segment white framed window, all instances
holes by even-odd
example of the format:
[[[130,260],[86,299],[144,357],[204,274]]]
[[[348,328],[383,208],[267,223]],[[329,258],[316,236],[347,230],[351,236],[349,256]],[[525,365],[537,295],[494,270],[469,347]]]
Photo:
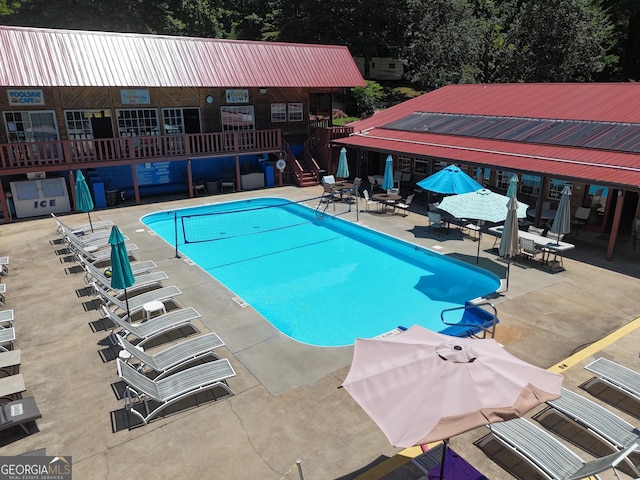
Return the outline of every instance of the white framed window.
[[[303,120],[303,103],[289,103],[287,107],[288,113],[288,122],[298,122]]]
[[[142,109],[116,109],[116,113],[118,133],[119,137],[146,136],[159,135],[160,132],[157,109]]]
[[[547,197],[550,199],[560,199],[562,195],[562,191],[566,185],[572,186],[571,182],[563,180],[551,179],[549,186],[549,189]]]
[[[398,171],[407,172],[411,172],[412,161],[412,157],[409,157],[404,155],[400,155],[398,156],[397,165],[397,169]]]
[[[526,194],[533,195],[538,195],[540,191],[541,185],[541,177],[532,175],[523,174],[521,178],[521,191]]]
[[[420,158],[416,158],[414,164],[414,173],[421,175],[427,175],[429,171],[429,161],[428,159]]]
[[[45,111],[8,111],[4,112],[5,124],[7,133],[7,137],[10,143],[29,142],[38,142],[55,141],[59,140],[58,130],[55,117],[55,112],[51,110]]]
[[[253,130],[255,129],[254,120],[254,106],[222,106],[221,109],[222,127],[223,131]]]
[[[285,103],[271,103],[271,122],[276,123],[286,122],[287,118],[287,108]]]

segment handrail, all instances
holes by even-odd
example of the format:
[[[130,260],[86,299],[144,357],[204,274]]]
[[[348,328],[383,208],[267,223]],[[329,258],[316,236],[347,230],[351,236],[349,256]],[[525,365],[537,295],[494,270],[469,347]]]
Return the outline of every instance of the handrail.
[[[490,334],[491,338],[494,338],[495,334],[496,325],[498,321],[497,314],[497,309],[491,302],[472,303],[468,302],[462,306],[445,309],[441,311],[441,320],[445,325],[452,326],[457,326],[478,328],[483,331],[483,338],[486,338],[486,334]],[[445,313],[453,311],[462,310],[466,311],[471,308],[479,308],[484,306],[488,306],[492,308],[493,312],[493,318],[491,326],[488,328],[480,324],[475,323],[471,324],[465,323],[450,323],[445,320]],[[480,309],[489,314],[492,314],[485,309]]]
[[[40,167],[71,166],[93,164],[117,164],[127,160],[146,160],[158,158],[167,159],[182,159],[208,155],[232,155],[255,152],[278,151],[282,149],[281,131],[277,129],[264,130],[237,131],[210,133],[83,139],[71,139],[41,142],[25,142],[0,144],[0,168],[12,170],[34,169]]]

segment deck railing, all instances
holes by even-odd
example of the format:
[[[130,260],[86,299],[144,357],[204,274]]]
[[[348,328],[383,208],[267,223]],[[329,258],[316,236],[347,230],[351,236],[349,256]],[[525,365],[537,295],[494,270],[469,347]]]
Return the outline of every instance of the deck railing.
[[[19,170],[92,163],[160,159],[179,159],[209,155],[231,155],[255,152],[278,151],[282,149],[280,129],[267,130],[155,136],[100,139],[81,139],[40,142],[31,142],[0,144],[0,169]]]

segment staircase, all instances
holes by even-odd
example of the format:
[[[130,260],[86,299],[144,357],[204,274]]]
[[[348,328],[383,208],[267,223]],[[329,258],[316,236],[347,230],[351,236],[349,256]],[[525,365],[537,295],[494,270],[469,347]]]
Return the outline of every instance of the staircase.
[[[302,170],[299,173],[299,188],[317,186],[320,184],[313,171],[311,167],[307,163],[304,159],[299,159],[298,161]]]

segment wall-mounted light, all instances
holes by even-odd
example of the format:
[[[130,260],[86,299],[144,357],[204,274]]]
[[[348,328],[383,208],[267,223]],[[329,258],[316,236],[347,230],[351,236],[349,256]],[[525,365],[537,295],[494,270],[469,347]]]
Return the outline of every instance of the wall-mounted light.
[[[208,104],[212,104],[214,100],[214,98],[210,95],[206,97],[206,101]]]
[[[267,89],[262,87],[260,88],[259,89],[259,93],[261,94],[265,94],[267,91]]]

